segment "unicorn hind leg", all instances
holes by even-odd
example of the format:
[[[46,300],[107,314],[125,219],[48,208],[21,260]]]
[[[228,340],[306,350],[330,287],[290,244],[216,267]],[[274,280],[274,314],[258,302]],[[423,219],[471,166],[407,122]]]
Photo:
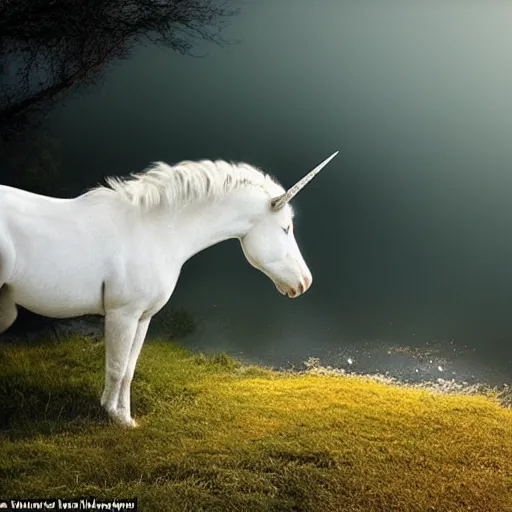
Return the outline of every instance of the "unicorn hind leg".
[[[0,287],[0,334],[4,332],[13,324],[16,319],[18,314],[17,307],[13,299],[12,300],[12,295],[8,285],[4,283],[4,285]]]
[[[0,334],[4,332],[13,324],[17,317],[17,307],[14,301],[9,283],[15,263],[15,251],[11,240],[8,236],[0,223]]]

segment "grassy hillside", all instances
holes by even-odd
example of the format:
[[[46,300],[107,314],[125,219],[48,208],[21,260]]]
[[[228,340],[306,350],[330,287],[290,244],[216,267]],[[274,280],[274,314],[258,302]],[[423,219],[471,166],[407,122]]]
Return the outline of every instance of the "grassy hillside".
[[[512,410],[504,408],[493,398],[481,396],[451,396],[383,384],[362,378],[321,375],[293,375],[240,365],[225,356],[208,357],[189,353],[169,342],[149,341],[143,349],[133,386],[133,412],[141,428],[128,431],[110,425],[98,404],[103,380],[103,343],[77,338],[58,343],[0,346],[0,497],[68,497],[139,498],[139,511],[350,511],[478,511],[499,512],[512,511]]]

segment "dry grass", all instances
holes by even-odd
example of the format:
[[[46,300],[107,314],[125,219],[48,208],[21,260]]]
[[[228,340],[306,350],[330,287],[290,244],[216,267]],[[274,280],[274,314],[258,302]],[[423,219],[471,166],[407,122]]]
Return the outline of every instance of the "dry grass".
[[[138,497],[140,511],[348,511],[422,511],[512,511],[512,412],[490,397],[435,394],[427,390],[409,389],[360,378],[324,375],[293,375],[240,365],[225,356],[194,356],[172,344],[158,341],[148,342],[143,350],[133,388],[134,411],[141,428],[126,432],[109,424],[98,404],[102,384],[103,344],[77,338],[62,343],[2,347],[0,354],[0,405],[2,413],[0,440],[0,497],[75,497],[87,495],[108,498]]]

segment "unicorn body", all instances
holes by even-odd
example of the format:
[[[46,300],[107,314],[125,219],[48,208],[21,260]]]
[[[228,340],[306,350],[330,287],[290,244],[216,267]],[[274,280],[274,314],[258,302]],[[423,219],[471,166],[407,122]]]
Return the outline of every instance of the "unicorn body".
[[[0,185],[0,332],[4,331],[17,319],[16,304],[47,317],[66,318],[97,313],[105,317],[105,340],[106,352],[105,385],[101,403],[114,421],[125,426],[136,426],[130,412],[130,388],[137,360],[152,317],[167,303],[173,292],[183,264],[194,255],[206,248],[227,239],[238,238],[249,262],[270,277],[280,292],[296,298],[311,286],[312,277],[293,236],[293,212],[288,202],[329,159],[302,180],[303,186],[287,192],[275,180],[248,164],[232,164],[222,161],[183,162],[173,167],[158,162],[147,171],[126,180],[108,179],[108,187],[99,187],[73,199],[56,199]]]

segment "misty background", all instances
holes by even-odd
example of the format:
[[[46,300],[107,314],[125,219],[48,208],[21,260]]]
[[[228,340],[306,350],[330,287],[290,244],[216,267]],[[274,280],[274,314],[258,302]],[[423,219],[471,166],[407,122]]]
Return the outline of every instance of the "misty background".
[[[512,238],[509,227],[512,216],[512,37],[510,33],[511,5],[505,2],[445,1],[257,0],[243,3],[222,34],[227,43],[219,46],[205,40],[195,45],[191,56],[151,42],[137,44],[128,59],[112,60],[100,83],[67,95],[52,107],[41,126],[50,137],[59,172],[51,181],[55,195],[70,198],[103,181],[103,177],[141,171],[153,160],[175,161],[206,158],[247,161],[274,174],[286,188],[336,150],[341,154],[294,199],[297,238],[314,278],[312,289],[296,301],[280,296],[270,281],[247,264],[236,240],[203,251],[187,263],[169,306],[184,308],[199,321],[199,329],[182,343],[196,350],[228,352],[249,361],[279,366],[297,365],[309,357],[357,371],[379,371],[402,377],[476,379],[499,382],[512,378]],[[1,182],[6,184],[18,168],[14,164],[0,171]]]

